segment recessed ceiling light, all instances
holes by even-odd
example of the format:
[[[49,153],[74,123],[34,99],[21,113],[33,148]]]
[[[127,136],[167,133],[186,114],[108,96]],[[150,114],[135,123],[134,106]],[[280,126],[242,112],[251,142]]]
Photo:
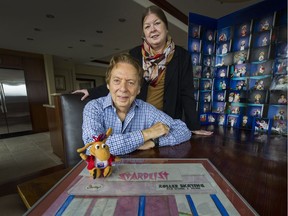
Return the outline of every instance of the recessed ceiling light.
[[[95,47],[100,48],[104,46],[101,44],[94,44],[93,47]]]
[[[48,18],[52,18],[51,19],[55,18],[55,16],[51,14],[46,14],[47,19]]]
[[[118,21],[121,22],[126,22],[126,19],[124,18],[119,18]]]
[[[34,31],[40,32],[43,31],[39,28],[34,28]]]

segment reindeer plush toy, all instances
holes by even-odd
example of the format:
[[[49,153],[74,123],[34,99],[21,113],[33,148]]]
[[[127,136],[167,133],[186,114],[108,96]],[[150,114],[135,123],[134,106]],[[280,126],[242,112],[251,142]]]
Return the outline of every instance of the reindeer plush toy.
[[[106,133],[107,134],[101,134],[97,137],[93,137],[95,141],[87,144],[82,148],[77,149],[77,152],[80,153],[80,157],[87,162],[87,168],[90,174],[93,178],[93,179],[98,178],[102,175],[102,176],[107,177],[111,175],[112,171],[112,162],[117,161],[115,162],[120,161],[120,158],[110,154],[109,146],[105,144],[106,139],[110,136],[112,132],[112,128],[109,128]],[[82,152],[86,150],[86,149],[91,146],[90,150],[89,150],[91,155],[87,155],[83,153]]]

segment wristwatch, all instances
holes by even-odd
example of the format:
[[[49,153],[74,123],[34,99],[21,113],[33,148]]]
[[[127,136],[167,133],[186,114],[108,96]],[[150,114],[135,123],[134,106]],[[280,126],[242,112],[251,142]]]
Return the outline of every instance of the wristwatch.
[[[154,147],[157,147],[158,149],[159,145],[159,138],[154,138],[156,139],[152,139],[152,142],[154,142]]]

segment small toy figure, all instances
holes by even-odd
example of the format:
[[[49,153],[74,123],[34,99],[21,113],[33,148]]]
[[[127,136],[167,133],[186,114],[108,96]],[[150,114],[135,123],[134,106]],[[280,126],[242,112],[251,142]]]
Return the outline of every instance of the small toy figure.
[[[234,71],[232,75],[232,77],[240,77],[241,75],[241,69],[236,67],[235,67]]]
[[[278,113],[274,118],[274,119],[283,120],[285,119],[285,111],[282,109],[280,109]]]
[[[95,141],[87,144],[84,147],[77,149],[77,152],[80,153],[80,157],[87,162],[87,168],[90,174],[93,178],[93,179],[98,178],[102,175],[103,177],[107,177],[111,175],[112,171],[112,162],[116,161],[120,161],[120,158],[111,154],[110,153],[108,145],[105,144],[105,142],[108,137],[112,132],[112,128],[109,128],[106,133],[107,134],[101,134],[97,137],[93,137]],[[89,147],[91,147],[89,151],[91,155],[87,155],[83,153],[81,153]]]
[[[208,41],[212,41],[213,37],[211,31],[208,36]]]
[[[208,81],[207,80],[204,84],[204,90],[211,90],[211,83]]]
[[[217,95],[218,101],[222,101],[223,103],[224,99],[224,94],[222,93],[220,93]]]
[[[259,109],[254,109],[256,110],[253,110],[252,116],[256,117],[260,117],[260,113],[261,113]]]
[[[223,80],[221,87],[222,90],[225,90],[227,85],[226,84],[225,80]]]
[[[287,67],[286,62],[280,62],[282,63],[278,63],[276,66],[277,70],[277,73],[281,73],[287,71]]]
[[[199,37],[199,33],[197,28],[194,28],[193,32],[193,36],[194,38],[198,38]]]
[[[209,115],[208,118],[208,122],[212,122],[211,123],[215,122],[215,117],[214,119],[213,115]]]
[[[268,123],[264,120],[263,119],[261,120],[257,119],[256,122],[255,128],[258,132],[259,130],[262,131],[266,131],[268,128]]]
[[[262,65],[260,65],[259,68],[259,73],[261,76],[264,72],[265,71],[265,67]],[[258,75],[258,74],[257,73],[257,75]]]
[[[211,55],[212,53],[212,48],[210,47],[208,47],[208,54]]]
[[[210,67],[208,67],[206,72],[205,75],[206,78],[211,78],[211,71]]]
[[[211,100],[211,95],[212,94],[208,93],[204,95],[204,102],[210,102]]]
[[[279,134],[283,134],[287,133],[287,126],[284,121],[278,120],[280,121],[277,121],[275,129]]]
[[[268,30],[270,25],[268,21],[269,20],[265,20],[265,21],[261,23],[261,31],[263,31]]]
[[[246,83],[244,80],[240,80],[242,81],[238,81],[236,85],[236,90],[245,90],[244,87],[245,89]]]
[[[227,41],[227,37],[225,33],[222,33],[219,37],[219,41]]]
[[[230,94],[229,92],[228,101],[229,102],[233,102],[234,98],[234,93],[232,91]]]
[[[239,93],[235,93],[234,95],[234,99],[233,102],[240,102],[240,94]]]
[[[260,104],[260,100],[262,96],[260,94],[256,94],[254,97],[254,100],[255,104]]]
[[[265,36],[262,40],[262,46],[266,46],[268,41],[267,37]]]
[[[197,57],[193,57],[192,62],[193,65],[197,65],[197,60],[198,62]]]
[[[228,46],[225,42],[225,44],[223,44],[222,49],[222,54],[226,54],[228,51]]]
[[[193,47],[193,51],[196,52],[198,51],[198,47],[196,43],[194,43]]]
[[[222,78],[224,78],[226,76],[226,72],[225,69],[221,69],[220,72],[219,76]]]
[[[241,77],[245,76],[246,72],[246,66],[244,66],[240,68],[240,77]]]
[[[254,88],[254,89],[259,90],[264,90],[264,81],[262,80],[258,80],[260,81],[256,81]]]
[[[211,59],[209,58],[207,58],[206,62],[206,66],[211,66]]]
[[[237,64],[241,64],[245,63],[246,59],[246,54],[243,52],[242,51],[239,55],[239,58]]]
[[[234,114],[240,114],[240,108],[236,106],[237,107],[231,107],[231,113]]]
[[[246,24],[242,26],[241,29],[241,35],[242,37],[246,36],[247,32],[247,25]]]
[[[242,125],[243,127],[247,127],[246,126],[248,122],[248,116],[243,116]]]
[[[230,116],[228,120],[229,126],[233,127],[236,122],[236,118],[231,116]]]
[[[245,49],[246,41],[244,40],[243,39],[240,43],[240,51],[243,51]]]
[[[220,115],[219,118],[218,126],[219,125],[224,125],[225,118],[224,115]]]
[[[279,100],[278,98],[278,103],[281,104],[286,104],[287,102],[287,100],[284,94],[281,94]]]
[[[259,61],[263,61],[265,56],[264,57],[265,53],[263,51],[259,53],[258,61],[259,59]]]

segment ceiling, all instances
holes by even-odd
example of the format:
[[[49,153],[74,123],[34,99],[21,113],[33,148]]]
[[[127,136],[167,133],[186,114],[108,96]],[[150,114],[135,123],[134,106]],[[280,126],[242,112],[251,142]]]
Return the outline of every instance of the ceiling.
[[[125,51],[141,43],[141,17],[144,8],[160,1],[138,0],[84,0],[80,2],[79,0],[27,0],[23,1],[15,0],[1,0],[0,15],[0,24],[1,28],[0,41],[0,48],[51,55],[57,58],[61,58],[81,64],[91,64],[92,60],[101,61],[108,61],[113,54]],[[217,19],[241,9],[262,1],[262,0],[169,0],[161,0],[162,4],[173,6],[188,17],[190,12]],[[175,43],[186,48],[188,26],[170,14],[166,14],[169,21],[169,31],[173,38]]]

